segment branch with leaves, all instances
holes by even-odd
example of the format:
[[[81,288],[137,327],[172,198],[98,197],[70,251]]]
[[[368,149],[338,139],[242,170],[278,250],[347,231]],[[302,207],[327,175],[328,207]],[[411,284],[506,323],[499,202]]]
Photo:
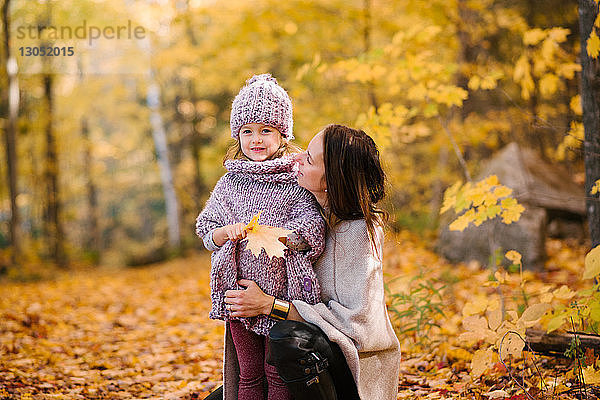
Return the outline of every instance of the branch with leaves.
[[[519,204],[515,198],[511,197],[512,189],[500,184],[496,175],[491,175],[485,179],[476,183],[467,182],[467,183],[458,182],[445,191],[441,214],[453,208],[456,214],[462,213],[457,219],[450,224],[449,229],[462,231],[471,223],[478,227],[485,221],[500,216],[503,223],[508,224],[518,221],[525,208]]]

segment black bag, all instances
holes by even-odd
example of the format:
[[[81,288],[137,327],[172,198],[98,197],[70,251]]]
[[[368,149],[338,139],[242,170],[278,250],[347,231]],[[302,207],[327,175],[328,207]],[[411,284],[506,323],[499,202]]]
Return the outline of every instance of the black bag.
[[[203,399],[206,400],[223,400],[223,386],[221,386],[219,387],[208,395],[208,396]]]
[[[270,331],[267,350],[267,363],[276,367],[278,373],[287,386],[294,400],[359,400],[355,382],[342,351],[336,343],[330,341],[319,327],[311,323],[287,320],[277,322]]]

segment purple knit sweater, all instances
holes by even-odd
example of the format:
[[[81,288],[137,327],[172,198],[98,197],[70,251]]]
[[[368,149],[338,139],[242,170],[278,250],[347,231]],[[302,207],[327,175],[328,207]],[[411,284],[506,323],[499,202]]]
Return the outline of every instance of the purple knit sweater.
[[[212,253],[211,284],[212,308],[209,315],[211,319],[232,319],[225,308],[224,292],[229,289],[242,289],[236,281],[243,278],[255,281],[265,293],[286,300],[302,300],[314,305],[320,301],[320,287],[312,266],[324,248],[325,223],[321,216],[315,199],[308,191],[297,184],[296,173],[293,169],[294,161],[288,156],[261,162],[239,160],[229,160],[225,162],[227,173],[218,181],[196,223],[196,234],[203,237],[219,227],[236,223],[249,223],[253,215],[261,211],[260,224],[290,229],[301,235],[311,247],[310,251],[302,252],[286,249],[284,258],[274,257],[270,259],[263,250],[258,258],[245,249],[245,241],[228,241],[220,248]],[[266,336],[275,322],[265,315],[249,318],[239,318],[250,331]]]

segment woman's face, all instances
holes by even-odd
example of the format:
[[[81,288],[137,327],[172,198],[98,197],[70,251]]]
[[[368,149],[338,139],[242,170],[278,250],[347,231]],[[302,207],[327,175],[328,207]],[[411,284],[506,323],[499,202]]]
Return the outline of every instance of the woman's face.
[[[264,124],[256,123],[244,124],[240,129],[239,135],[240,145],[243,153],[252,161],[264,161],[270,158],[279,148],[282,141],[282,137],[279,131],[275,128]]]
[[[324,135],[323,130],[313,137],[308,146],[306,151],[295,156],[295,160],[297,161],[299,166],[298,177],[298,184],[313,193],[321,205],[324,206],[321,201],[325,196],[326,187],[325,180],[325,172],[323,155],[324,145],[323,139]]]

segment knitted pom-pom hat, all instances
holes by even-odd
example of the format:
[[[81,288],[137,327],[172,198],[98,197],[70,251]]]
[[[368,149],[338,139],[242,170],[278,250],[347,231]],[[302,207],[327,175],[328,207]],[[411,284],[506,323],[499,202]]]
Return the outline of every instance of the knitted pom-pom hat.
[[[243,125],[251,123],[260,123],[274,127],[287,139],[294,139],[293,131],[292,104],[290,97],[284,89],[278,85],[277,80],[269,74],[255,75],[246,81],[246,84],[240,91],[233,101],[230,119],[231,136],[237,139],[239,134],[240,129]]]

